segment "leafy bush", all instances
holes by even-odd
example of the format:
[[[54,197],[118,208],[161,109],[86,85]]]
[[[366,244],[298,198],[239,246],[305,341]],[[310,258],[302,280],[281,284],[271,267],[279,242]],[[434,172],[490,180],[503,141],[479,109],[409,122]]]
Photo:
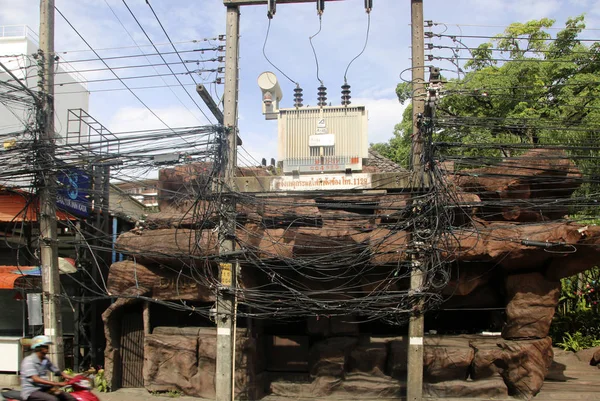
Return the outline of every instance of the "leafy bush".
[[[550,330],[550,334],[554,344],[566,350],[575,352],[590,347],[600,346],[600,315],[599,311],[600,269],[596,267],[587,272],[561,280],[561,294],[558,307]]]
[[[63,370],[67,375],[74,376],[80,374],[87,375],[92,382],[94,388],[101,392],[109,392],[110,388],[106,379],[104,375],[104,369],[95,370],[93,368],[88,371],[81,373],[75,373],[72,369],[68,368]],[[64,390],[67,392],[72,392],[73,390],[72,388],[68,388]]]
[[[577,352],[581,350],[593,347],[600,346],[600,339],[597,339],[592,336],[588,335],[584,335],[580,332],[576,332],[572,335],[567,332],[564,337],[562,342],[557,343],[555,344],[567,351]]]
[[[109,392],[110,388],[106,379],[104,375],[104,369],[99,369],[96,373],[93,378],[93,384],[96,389],[101,392]]]
[[[182,391],[176,390],[170,390],[166,391],[151,391],[150,393],[154,396],[164,396],[172,398],[177,398],[183,395]]]

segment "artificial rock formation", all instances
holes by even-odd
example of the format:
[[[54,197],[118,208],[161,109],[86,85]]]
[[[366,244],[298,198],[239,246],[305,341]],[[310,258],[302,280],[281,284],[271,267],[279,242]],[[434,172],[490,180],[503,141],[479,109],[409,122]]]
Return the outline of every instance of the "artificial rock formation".
[[[495,166],[462,171],[447,178],[447,184],[454,194],[453,231],[433,245],[452,261],[449,286],[440,290],[448,299],[442,308],[452,309],[473,308],[504,309],[506,321],[481,322],[482,328],[495,324],[503,337],[459,336],[426,336],[424,357],[425,387],[430,396],[480,397],[486,398],[510,395],[527,399],[539,392],[553,357],[548,333],[560,292],[559,280],[597,265],[600,228],[583,226],[562,220],[568,208],[547,200],[567,198],[577,189],[581,175],[570,161],[557,151],[533,149],[517,161],[507,160]],[[237,203],[237,245],[261,261],[272,263],[281,260],[318,257],[321,262],[339,262],[340,255],[331,253],[332,246],[347,249],[344,258],[377,267],[355,287],[368,294],[395,268],[407,260],[410,231],[403,223],[411,213],[408,192],[367,195],[304,194],[268,203]],[[242,356],[236,377],[236,393],[258,398],[266,385],[274,395],[326,397],[376,393],[390,398],[403,396],[405,390],[407,341],[390,330],[389,336],[366,335],[353,317],[307,317],[305,330],[291,335],[265,334],[256,328],[238,344]],[[132,259],[112,265],[107,286],[113,296],[143,291],[148,297],[161,300],[180,300],[212,303],[215,299],[217,267],[205,258],[219,254],[216,227],[220,216],[211,203],[189,194],[189,188],[202,188],[202,176],[213,168],[209,165],[199,165],[188,170],[181,168],[163,172],[165,195],[160,198],[162,212],[148,218],[146,224],[120,236],[116,248]],[[156,390],[178,389],[190,395],[214,397],[214,334],[154,333],[146,335],[144,378],[147,389]],[[270,280],[262,272],[242,263],[241,289],[259,288]],[[321,294],[338,283],[311,281],[283,269],[279,270],[292,281]],[[465,324],[461,316],[442,323],[459,333]],[[106,336],[114,338],[119,330],[109,323]],[[389,291],[404,291],[403,282],[389,287]],[[443,310],[434,317],[441,321],[446,314]]]
[[[429,336],[425,337],[424,354],[425,390],[430,396],[443,397],[485,397],[511,395],[528,400],[540,391],[543,381],[552,361],[552,347],[550,338],[531,340],[510,341],[497,337],[470,336]],[[311,347],[308,357],[297,354],[297,360],[308,360],[312,379],[306,381],[278,379],[271,382],[271,391],[275,396],[294,395],[307,397],[342,396],[351,388],[353,396],[372,395],[373,391],[393,397],[400,397],[406,392],[402,380],[406,374],[407,337],[355,337],[331,337],[316,343]]]
[[[507,339],[536,338],[544,338],[548,335],[560,294],[560,282],[547,280],[541,273],[530,273],[526,274],[514,274],[508,275],[506,281],[507,299],[508,303],[506,308],[507,322],[502,333],[503,337]]]
[[[160,391],[178,390],[187,395],[211,399],[215,399],[216,345],[216,328],[204,328],[172,330],[157,328],[154,333],[146,336],[144,346],[144,387],[150,391]],[[257,354],[256,339],[247,336],[245,330],[239,330],[236,339],[236,365],[235,393],[236,397],[249,400],[260,399],[264,394],[264,387],[263,378],[257,370],[260,365]]]

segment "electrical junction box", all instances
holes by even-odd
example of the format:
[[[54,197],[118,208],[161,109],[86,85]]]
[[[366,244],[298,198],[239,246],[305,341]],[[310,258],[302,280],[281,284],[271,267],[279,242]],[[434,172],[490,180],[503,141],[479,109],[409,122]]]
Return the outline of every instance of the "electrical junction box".
[[[283,173],[287,174],[349,171],[362,171],[362,161],[368,157],[368,115],[364,106],[331,106],[327,107],[305,107],[279,110],[278,127],[278,157],[283,163]]]

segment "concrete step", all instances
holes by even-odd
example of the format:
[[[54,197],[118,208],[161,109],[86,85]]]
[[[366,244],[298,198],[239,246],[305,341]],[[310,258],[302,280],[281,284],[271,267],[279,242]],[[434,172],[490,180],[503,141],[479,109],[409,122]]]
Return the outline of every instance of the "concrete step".
[[[0,387],[15,387],[20,385],[20,383],[19,376],[15,374],[0,374]]]

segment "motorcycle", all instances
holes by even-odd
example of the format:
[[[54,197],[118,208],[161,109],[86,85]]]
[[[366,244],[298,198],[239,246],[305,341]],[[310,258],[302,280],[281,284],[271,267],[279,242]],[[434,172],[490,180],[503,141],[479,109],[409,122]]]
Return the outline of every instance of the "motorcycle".
[[[67,381],[65,387],[70,387],[74,390],[69,393],[78,401],[99,401],[98,397],[92,392],[92,383],[85,375],[78,375]],[[0,391],[0,396],[6,401],[23,401],[20,395],[20,391],[6,388],[5,388]]]

